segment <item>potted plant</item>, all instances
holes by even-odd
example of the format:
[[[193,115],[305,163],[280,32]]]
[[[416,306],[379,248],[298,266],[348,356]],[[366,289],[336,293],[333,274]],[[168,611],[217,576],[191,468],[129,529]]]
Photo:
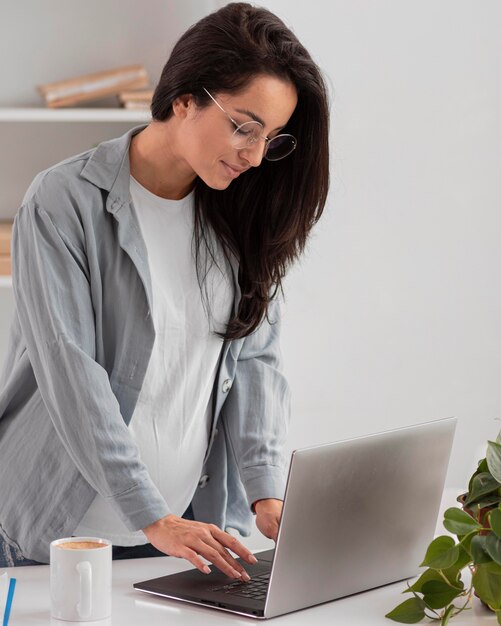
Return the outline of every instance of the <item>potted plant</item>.
[[[447,531],[457,536],[457,543],[451,536],[445,535],[435,538],[428,547],[421,567],[427,568],[413,585],[409,585],[403,593],[411,593],[412,597],[403,602],[385,616],[391,620],[408,624],[419,622],[426,617],[446,626],[450,619],[468,607],[474,594],[496,614],[497,623],[501,625],[501,431],[495,442],[489,440],[485,459],[479,461],[477,469],[470,479],[467,492],[457,498],[463,508],[452,507],[445,511],[443,525]],[[471,583],[467,589],[461,578],[462,572],[467,569],[471,571]]]

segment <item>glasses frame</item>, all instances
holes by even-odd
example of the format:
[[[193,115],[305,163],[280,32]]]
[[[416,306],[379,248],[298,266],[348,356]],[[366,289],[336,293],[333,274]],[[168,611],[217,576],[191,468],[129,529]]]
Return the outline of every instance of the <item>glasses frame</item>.
[[[263,157],[270,161],[275,161],[280,160],[290,155],[297,147],[297,140],[292,134],[283,133],[270,138],[261,134],[261,138],[265,141],[265,147]],[[292,150],[283,156],[276,159],[270,159],[267,155],[269,146],[271,142],[280,137],[291,137],[294,143]],[[203,87],[204,90],[211,99],[229,119],[235,127],[235,130],[233,136],[245,125],[251,123],[256,124],[264,129],[263,125],[256,120],[250,120],[239,125],[218,102],[207,89]],[[251,136],[247,141],[247,145],[236,149],[239,150],[245,149],[253,146],[255,142],[253,142]]]

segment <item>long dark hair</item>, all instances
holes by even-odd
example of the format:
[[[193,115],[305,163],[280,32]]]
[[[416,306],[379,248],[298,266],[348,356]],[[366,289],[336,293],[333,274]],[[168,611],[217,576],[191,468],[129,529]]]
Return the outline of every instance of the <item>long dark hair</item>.
[[[239,2],[229,4],[203,18],[188,29],[176,43],[164,68],[153,96],[151,110],[154,121],[165,121],[173,114],[172,103],[178,96],[191,93],[199,107],[212,104],[203,87],[212,93],[236,93],[245,88],[254,76],[267,75],[292,82],[298,93],[298,103],[284,131],[297,137],[297,149],[290,155],[277,162],[262,161],[259,167],[251,169],[236,179],[224,191],[211,189],[199,177],[195,184],[195,236],[198,243],[204,239],[204,221],[211,225],[227,255],[232,252],[239,260],[239,284],[242,294],[238,311],[231,318],[223,335],[227,339],[242,338],[255,330],[266,315],[270,301],[282,287],[282,280],[289,266],[303,251],[311,229],[320,217],[325,206],[329,184],[329,108],[326,88],[320,70],[298,39],[281,20],[267,9]]]

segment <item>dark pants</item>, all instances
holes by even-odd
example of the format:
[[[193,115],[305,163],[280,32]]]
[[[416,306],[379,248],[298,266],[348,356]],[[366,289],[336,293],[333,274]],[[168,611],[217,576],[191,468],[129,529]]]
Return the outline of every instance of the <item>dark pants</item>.
[[[0,568],[16,566],[41,565],[45,564],[25,558],[20,552],[18,548],[8,543],[0,537]],[[158,551],[155,547],[149,544],[128,547],[118,546],[112,546],[112,560],[139,558],[143,558],[161,556],[166,556],[164,552]],[[186,519],[194,520],[193,512],[191,503],[182,517]]]

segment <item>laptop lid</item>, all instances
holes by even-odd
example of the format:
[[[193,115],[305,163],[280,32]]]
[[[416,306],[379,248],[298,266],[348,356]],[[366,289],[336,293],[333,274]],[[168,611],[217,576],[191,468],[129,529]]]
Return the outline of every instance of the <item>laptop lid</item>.
[[[429,543],[434,535],[457,419],[453,417],[380,433],[293,451],[284,505],[264,613],[264,617],[271,617],[417,575]]]

